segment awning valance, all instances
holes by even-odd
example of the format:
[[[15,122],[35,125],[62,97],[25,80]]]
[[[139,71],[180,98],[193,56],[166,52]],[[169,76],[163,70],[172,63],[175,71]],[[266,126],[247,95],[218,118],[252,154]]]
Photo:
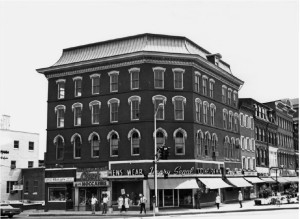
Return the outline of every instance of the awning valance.
[[[290,182],[282,177],[277,177],[277,181],[282,184],[288,183]],[[275,181],[276,183],[276,177],[273,177],[273,178]]]
[[[277,182],[273,179],[269,177],[265,177],[263,178],[259,178],[262,180],[267,183],[273,183]]]
[[[157,188],[160,189],[198,189],[199,187],[197,183],[195,178],[171,178],[167,179],[157,179]],[[154,180],[152,179],[148,179],[148,184],[150,188],[150,189],[154,189]]]
[[[198,178],[204,185],[205,183],[206,188],[213,189],[223,188],[232,187],[232,186],[226,183],[220,178]]]
[[[237,187],[252,187],[253,185],[248,182],[243,178],[227,178],[228,181],[232,184]]]
[[[252,183],[264,183],[266,182],[257,177],[244,177],[244,179]]]

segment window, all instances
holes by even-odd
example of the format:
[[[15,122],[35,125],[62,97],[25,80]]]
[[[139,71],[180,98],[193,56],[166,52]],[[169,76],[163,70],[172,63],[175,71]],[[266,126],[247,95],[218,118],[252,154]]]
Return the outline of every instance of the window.
[[[176,96],[172,98],[172,101],[174,105],[174,119],[177,120],[184,120],[184,105],[186,102],[186,98],[181,96]]]
[[[28,150],[34,150],[34,142],[29,142],[29,145]]]
[[[225,109],[223,109],[223,128],[226,129],[227,129],[227,123],[228,111]]]
[[[17,185],[18,182],[16,181],[7,181],[6,192],[7,193],[11,193],[9,192],[13,191],[13,185]]]
[[[178,68],[173,68],[175,69],[171,69],[173,70],[174,80],[174,89],[183,89],[183,75],[185,71],[184,69]]]
[[[96,101],[91,101],[89,104],[89,105],[91,112],[91,123],[94,124],[99,124],[100,118],[100,113],[101,103],[102,102],[94,100]]]
[[[139,76],[140,68],[131,68],[130,70],[129,68],[130,80],[131,90],[138,89],[139,89]]]
[[[82,104],[80,103],[76,103],[72,105],[72,109],[74,113],[74,126],[81,126],[82,110]]]
[[[242,168],[245,169],[246,169],[246,159],[243,155],[242,160]]]
[[[92,84],[92,93],[93,95],[101,93],[100,92],[100,74],[94,74],[90,76]]]
[[[218,156],[217,155],[216,150],[217,152],[217,143],[218,139],[216,134],[214,134],[216,133],[212,134],[212,141],[211,143],[212,155],[214,157]]]
[[[118,92],[118,78],[119,72],[117,71],[112,71],[108,73],[108,74],[110,78],[110,92]]]
[[[78,77],[74,77],[73,79],[75,87],[75,97],[79,97],[82,96],[82,77],[76,76]]]
[[[238,130],[238,123],[239,125],[238,120],[238,115],[236,112],[234,115],[234,131],[237,132],[238,132],[239,128]]]
[[[111,157],[118,156],[118,148],[119,138],[119,134],[115,131],[114,130],[112,131],[108,134],[108,139],[110,142],[110,155]]]
[[[31,161],[28,161],[28,168],[33,168],[33,163],[35,162]]]
[[[118,110],[120,102],[120,100],[116,98],[111,98],[113,99],[108,100],[108,105],[110,108],[110,121],[111,123],[118,122]]]
[[[196,136],[197,153],[197,154],[199,157],[202,153],[203,142],[204,136],[202,131],[200,130],[198,130]]]
[[[63,79],[60,79],[56,81],[56,82],[58,89],[58,96],[57,94],[58,99],[64,99],[65,97],[65,81],[67,80]]]
[[[55,107],[55,112],[57,115],[57,128],[61,128],[64,127],[64,116],[66,108],[64,105],[59,105]]]
[[[176,130],[175,130],[173,135],[175,140],[175,154],[178,155],[184,155],[185,153],[185,139],[187,136],[187,135],[186,131],[180,128]]]
[[[75,159],[79,159],[81,158],[82,146],[82,142],[81,137],[80,135],[76,133],[76,134],[73,135],[71,139],[71,141],[73,145],[74,150],[74,154],[73,155]]]
[[[164,87],[164,76],[165,68],[159,67],[155,67],[154,69],[153,67],[154,75],[154,88],[159,89],[163,89]]]
[[[243,113],[240,113],[240,126],[243,127],[244,126],[243,123],[244,119],[243,121],[244,117]]]
[[[203,104],[203,123],[206,124],[207,124],[208,120],[208,110],[209,106],[208,102],[204,101]]]
[[[203,75],[202,78],[202,85],[203,95],[207,96],[207,85],[208,77],[205,75]]]
[[[238,105],[238,95],[237,91],[233,91],[233,104],[236,108]]]
[[[222,102],[225,103],[226,103],[226,98],[227,90],[227,86],[223,85],[222,88]]]
[[[138,96],[132,96],[128,98],[128,103],[130,104],[131,112],[131,120],[139,120],[140,116],[140,106],[141,98]]]
[[[244,136],[241,136],[241,148],[244,149],[245,149],[244,138]]]
[[[98,134],[99,133],[94,132],[90,134],[88,140],[90,142],[91,146],[91,157],[94,158],[98,158],[100,154],[100,138]]]
[[[27,193],[28,195],[29,191],[29,182],[27,179],[25,182],[24,189],[24,193]]]
[[[15,149],[19,149],[19,141],[15,140],[14,143],[14,147]]]
[[[210,98],[214,98],[214,87],[215,81],[212,79],[210,79],[209,82],[209,94]]]
[[[167,98],[165,96],[159,95],[155,95],[157,96],[153,96],[152,99],[154,106],[154,112],[158,111],[157,112],[156,117],[157,120],[164,120],[164,107],[159,107],[158,109],[159,104],[162,103],[165,105],[166,103]]]
[[[66,189],[64,188],[54,187],[56,188],[49,188],[49,194],[48,201],[57,202],[65,202],[66,200]]]
[[[11,169],[15,169],[16,167],[16,161],[15,160],[11,160]]]
[[[211,126],[215,126],[215,121],[216,107],[214,104],[210,104],[210,114]]]
[[[228,158],[228,152],[229,142],[229,138],[230,137],[226,136],[224,142],[224,157],[227,158]]]
[[[37,194],[38,192],[38,182],[39,181],[35,180],[33,182],[33,194]]]
[[[195,71],[194,76],[194,91],[198,93],[200,92],[200,80],[201,74],[197,71]]]
[[[230,146],[230,150],[229,151],[230,155],[229,155],[231,159],[234,159],[234,155],[235,155],[234,151],[235,145],[235,139],[233,138],[231,138]]]
[[[233,112],[231,111],[229,111],[229,116],[228,129],[231,130],[232,130],[233,118]]]
[[[56,147],[56,159],[59,160],[63,160],[64,156],[64,139],[61,135],[57,135],[54,139],[54,144]]]
[[[204,149],[204,155],[207,156],[209,155],[209,151],[210,145],[211,136],[210,136],[209,132],[206,132],[205,134]]]
[[[195,109],[196,117],[195,115],[196,121],[197,122],[201,123],[199,122],[201,122],[201,117],[202,101],[198,98],[196,98],[195,101]]]
[[[228,90],[228,105],[231,105],[232,103],[232,90],[230,87]]]
[[[139,155],[140,153],[140,132],[136,129],[133,128],[128,134],[128,139],[130,139],[131,143],[131,155],[134,156]]]

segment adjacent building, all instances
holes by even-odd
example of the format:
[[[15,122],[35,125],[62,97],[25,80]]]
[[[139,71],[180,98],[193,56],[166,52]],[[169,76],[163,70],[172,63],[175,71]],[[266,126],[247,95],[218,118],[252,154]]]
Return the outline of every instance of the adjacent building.
[[[23,184],[23,180],[21,172],[22,168],[31,168],[38,167],[39,163],[39,134],[21,131],[10,130],[10,117],[4,114],[1,119],[0,132],[1,156],[1,202],[4,201],[21,200],[25,198],[22,196]]]
[[[199,204],[214,203],[217,192],[221,192],[223,201],[236,199],[239,188],[252,185],[235,182],[237,177],[243,183],[241,157],[238,97],[238,92],[243,82],[232,74],[229,64],[222,60],[220,54],[212,54],[185,37],[150,34],[143,34],[65,49],[60,58],[53,66],[37,69],[39,73],[44,74],[48,81],[47,151],[45,155],[45,185],[46,205],[48,209],[65,209],[86,210],[90,209],[88,201],[94,193],[100,199],[103,193],[108,193],[113,206],[117,201],[119,195],[129,194],[133,206],[138,206],[138,194],[144,193],[151,204],[154,193],[153,172],[154,143],[159,147],[165,146],[169,148],[169,155],[167,160],[160,159],[158,163],[158,198],[160,207],[193,207]],[[227,177],[226,183],[222,179],[222,175]],[[156,131],[153,125],[156,119]]]

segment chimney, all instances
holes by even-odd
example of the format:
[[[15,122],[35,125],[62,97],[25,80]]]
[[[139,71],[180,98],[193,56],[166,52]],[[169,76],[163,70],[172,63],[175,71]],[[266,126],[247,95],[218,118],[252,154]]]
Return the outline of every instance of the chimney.
[[[10,116],[8,115],[2,115],[2,117],[0,121],[0,129],[9,130],[10,126]]]
[[[210,54],[206,55],[208,61],[212,63],[213,64],[218,66],[219,64],[219,62],[222,57],[220,53],[215,53],[217,54]]]

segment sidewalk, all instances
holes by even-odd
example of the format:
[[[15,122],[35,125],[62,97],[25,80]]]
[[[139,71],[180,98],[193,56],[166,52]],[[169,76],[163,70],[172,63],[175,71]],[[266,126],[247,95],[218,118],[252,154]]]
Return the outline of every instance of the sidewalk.
[[[262,211],[278,210],[291,209],[299,209],[299,203],[295,204],[284,204],[280,206],[272,205],[262,205],[258,206],[254,205],[254,200],[243,201],[243,208],[240,208],[239,203],[221,204],[218,210],[215,206],[204,207],[200,209],[187,209],[177,208],[159,209],[159,213],[156,213],[156,216],[176,215],[193,214],[223,213],[238,212]],[[28,210],[22,212],[21,215],[34,216],[92,216],[91,211],[69,211],[51,210],[47,212],[40,210]],[[102,212],[95,212],[95,216],[134,216],[141,217],[139,216],[148,217],[154,216],[152,211],[148,211],[146,215],[144,213],[140,215],[139,211],[128,211],[127,213],[123,212],[121,215],[119,211],[115,211],[106,215],[102,215]]]

